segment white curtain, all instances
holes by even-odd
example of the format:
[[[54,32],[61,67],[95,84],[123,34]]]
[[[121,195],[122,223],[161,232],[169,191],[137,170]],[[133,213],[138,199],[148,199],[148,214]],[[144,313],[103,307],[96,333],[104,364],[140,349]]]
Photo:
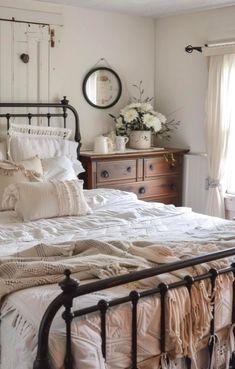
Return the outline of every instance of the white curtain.
[[[209,165],[209,177],[208,182],[209,186],[207,208],[207,214],[210,215],[220,217],[224,217],[224,202],[225,180],[227,156],[228,152],[229,131],[231,126],[233,113],[234,97],[235,58],[235,54],[231,54],[227,55],[221,55],[211,56],[209,59],[209,76],[208,87],[207,110],[207,119],[206,123],[207,129],[207,150]]]
[[[226,182],[225,188],[227,193],[230,194],[235,195],[235,170],[234,166],[235,158],[235,55],[232,56],[230,62],[231,66],[230,70],[229,87],[229,105],[231,113],[230,117],[230,124],[228,132],[228,146],[226,162],[226,174],[225,178]]]

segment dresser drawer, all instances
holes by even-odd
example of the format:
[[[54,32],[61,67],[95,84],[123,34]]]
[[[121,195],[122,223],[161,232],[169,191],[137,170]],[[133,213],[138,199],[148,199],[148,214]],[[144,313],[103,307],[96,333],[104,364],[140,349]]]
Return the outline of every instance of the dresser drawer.
[[[131,180],[135,181],[137,177],[137,167],[136,160],[119,160],[115,161],[106,161],[108,162],[103,161],[97,162],[96,175],[97,175],[96,182],[97,180],[97,185],[105,183],[112,181],[116,181]]]
[[[179,193],[179,176],[168,176],[166,177],[162,177],[155,180],[148,181],[119,184],[118,183],[105,185],[105,187],[110,188],[114,188],[119,189],[124,191],[133,192],[141,199],[148,198],[156,198],[156,193],[158,197],[162,196],[166,196],[177,197]],[[101,185],[96,187],[102,187]]]
[[[145,158],[144,161],[144,178],[148,179],[149,178],[155,177],[159,175],[165,175],[177,173],[179,172],[179,168],[180,164],[178,158],[172,157],[171,157],[164,155],[164,156],[152,158]]]

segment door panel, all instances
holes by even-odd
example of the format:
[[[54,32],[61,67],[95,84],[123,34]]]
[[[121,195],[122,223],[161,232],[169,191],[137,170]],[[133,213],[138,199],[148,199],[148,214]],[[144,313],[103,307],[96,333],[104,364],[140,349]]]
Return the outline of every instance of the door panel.
[[[48,101],[49,97],[49,66],[50,62],[49,53],[49,27],[47,26],[21,23],[15,23],[14,28],[14,99],[18,101],[29,101],[33,102]],[[29,55],[29,62],[25,63],[19,58],[23,52]]]
[[[0,21],[0,101],[5,102],[45,102],[49,101],[49,87],[50,57],[49,26],[39,25],[34,24]],[[23,53],[29,55],[29,63],[24,63],[20,58]],[[31,122],[40,124],[40,121],[35,121]],[[2,127],[3,119],[0,123],[0,128]],[[16,112],[17,108],[11,111]],[[23,108],[19,111],[23,112]]]

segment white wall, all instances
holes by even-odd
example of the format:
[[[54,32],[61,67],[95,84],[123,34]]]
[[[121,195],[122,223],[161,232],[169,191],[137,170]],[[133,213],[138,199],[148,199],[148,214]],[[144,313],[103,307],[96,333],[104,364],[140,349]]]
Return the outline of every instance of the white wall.
[[[0,0],[0,14],[6,18],[24,19],[28,21],[49,22],[56,25],[63,23],[62,27],[56,27],[56,40],[61,40],[52,51],[52,63],[54,71],[51,75],[51,94],[52,100],[59,100],[66,94],[70,101],[77,109],[79,113],[83,148],[92,148],[94,139],[98,134],[105,133],[113,127],[113,122],[108,113],[116,114],[129,101],[130,95],[135,92],[131,85],[143,80],[147,96],[153,96],[154,92],[155,48],[155,22],[151,18],[132,16],[68,6],[61,6],[30,0]],[[123,87],[123,92],[120,100],[112,109],[96,109],[89,105],[85,100],[82,93],[82,82],[85,75],[103,56],[109,64],[120,76]]]
[[[183,49],[189,44],[196,46],[200,46],[209,41],[222,40],[224,39],[235,38],[235,29],[234,25],[235,13],[235,7],[228,7],[220,9],[197,13],[165,18],[157,20],[156,25],[156,96],[158,109],[166,114],[173,113],[171,116],[181,121],[180,128],[175,132],[171,141],[168,145],[178,147],[186,147],[190,148],[192,152],[205,152],[205,132],[204,128],[205,116],[205,105],[207,86],[207,58],[199,53],[195,52],[191,54],[187,54]]]
[[[67,95],[73,105],[78,108],[81,124],[81,129],[83,148],[88,148],[93,146],[94,137],[101,133],[109,131],[113,126],[113,122],[107,113],[117,114],[120,109],[128,102],[130,96],[134,91],[132,84],[143,80],[147,95],[153,96],[154,90],[155,46],[154,36],[154,20],[148,18],[132,16],[65,6],[63,11],[64,19],[61,62],[62,62],[62,93]],[[123,85],[123,92],[120,100],[115,106],[109,109],[96,109],[89,105],[85,100],[82,94],[82,81],[85,75],[103,56],[112,68],[119,74]]]

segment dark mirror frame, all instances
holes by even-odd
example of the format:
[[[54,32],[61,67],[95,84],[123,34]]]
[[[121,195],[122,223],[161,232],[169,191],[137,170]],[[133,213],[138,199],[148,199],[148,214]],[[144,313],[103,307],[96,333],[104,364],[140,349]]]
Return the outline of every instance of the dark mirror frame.
[[[98,67],[90,70],[86,75],[83,81],[82,88],[83,94],[87,102],[92,106],[96,108],[102,109],[106,109],[111,107],[115,105],[118,101],[120,98],[122,91],[122,84],[120,79],[118,75],[113,69],[106,67]],[[117,81],[118,86],[118,90],[116,98],[112,102],[111,104],[104,106],[94,104],[89,98],[86,91],[86,85],[89,78],[92,74],[100,70],[104,70],[109,72],[113,74],[115,77]]]

